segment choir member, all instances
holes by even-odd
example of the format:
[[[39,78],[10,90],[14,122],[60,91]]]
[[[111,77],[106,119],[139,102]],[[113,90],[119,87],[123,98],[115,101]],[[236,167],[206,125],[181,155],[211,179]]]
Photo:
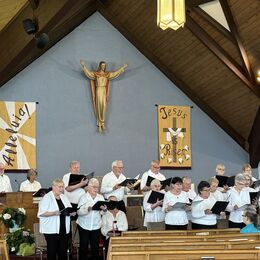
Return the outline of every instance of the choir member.
[[[37,181],[36,180],[38,174],[36,170],[34,169],[29,169],[27,173],[27,180],[21,183],[20,187],[20,191],[25,192],[34,192],[39,190],[40,188],[41,190],[41,184]]]

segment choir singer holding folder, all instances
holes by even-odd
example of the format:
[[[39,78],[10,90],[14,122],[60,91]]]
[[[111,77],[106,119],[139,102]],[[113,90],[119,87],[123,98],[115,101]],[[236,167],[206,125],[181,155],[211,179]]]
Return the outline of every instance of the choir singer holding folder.
[[[124,169],[123,163],[121,160],[117,160],[112,163],[112,171],[108,173],[103,177],[101,187],[101,192],[107,200],[109,196],[113,196],[117,197],[118,201],[124,200],[123,199],[125,194],[128,193],[133,186],[134,185],[129,183],[125,185],[127,186],[120,186],[120,185],[126,178],[124,174],[123,176],[123,167]]]
[[[76,211],[78,204],[78,202],[80,197],[85,194],[85,191],[83,187],[87,185],[88,181],[88,179],[81,178],[83,179],[81,180],[77,184],[71,185],[69,185],[70,176],[73,175],[79,175],[80,169],[80,163],[77,161],[74,161],[70,162],[70,172],[64,175],[63,180],[65,186],[65,190],[64,193],[69,200],[72,206]],[[78,217],[74,217],[73,220],[74,220]]]
[[[159,180],[155,179],[151,182],[150,188],[151,186],[151,190],[145,194],[143,202],[143,208],[145,212],[144,221],[144,226],[147,227],[147,223],[154,222],[163,222],[165,219],[165,214],[162,210],[163,199],[164,197],[164,192],[160,192],[161,186],[161,184]]]

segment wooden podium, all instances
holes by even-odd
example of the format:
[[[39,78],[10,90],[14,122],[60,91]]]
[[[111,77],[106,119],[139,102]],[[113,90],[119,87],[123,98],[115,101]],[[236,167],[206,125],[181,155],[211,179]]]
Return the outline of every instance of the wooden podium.
[[[33,231],[33,224],[37,222],[38,222],[37,216],[38,206],[37,204],[33,204],[33,199],[32,192],[10,192],[6,193],[0,193],[0,214],[5,207],[16,208],[24,208],[26,211],[26,219],[24,225],[24,227],[30,229],[32,233]],[[0,233],[1,235],[7,232],[8,231],[6,227],[1,223],[0,226]]]

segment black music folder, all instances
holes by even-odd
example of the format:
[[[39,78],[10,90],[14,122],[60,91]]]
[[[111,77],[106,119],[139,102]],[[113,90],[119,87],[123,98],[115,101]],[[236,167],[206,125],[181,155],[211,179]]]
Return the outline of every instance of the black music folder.
[[[107,209],[111,209],[118,208],[120,204],[120,201],[100,201],[96,202],[92,207],[92,210],[101,210],[100,207],[103,206],[107,206]]]
[[[34,193],[33,192],[33,197],[42,197],[47,193],[52,190],[51,186],[50,188],[42,188],[40,189]]]
[[[256,192],[249,192],[251,204],[253,204],[254,200],[257,200],[258,201],[260,195],[260,191]]]
[[[216,201],[216,202],[211,209],[212,213],[215,214],[220,214],[220,213],[225,211],[226,208],[229,203],[228,201]]]
[[[218,187],[223,187],[227,185],[227,186],[232,187],[234,186],[235,180],[235,175],[230,177],[226,176],[216,175],[215,178],[216,176],[216,180],[217,178],[219,182]]]
[[[153,204],[157,202],[159,200],[163,200],[164,198],[164,194],[160,192],[154,191],[152,191],[147,201],[149,203]]]
[[[253,181],[252,188],[256,188],[260,186],[260,180],[258,180],[254,182]]]
[[[135,179],[126,178],[124,181],[117,185],[122,186],[127,186],[127,184],[134,184],[139,180]]]
[[[60,211],[61,215],[68,216],[70,216],[70,214],[76,212],[76,210],[75,209],[71,207],[66,207],[68,208],[64,208],[64,209]]]
[[[161,189],[165,189],[166,186],[170,186],[171,184],[172,179],[174,177],[169,178],[165,180],[161,181],[161,186],[162,184]]]
[[[149,187],[150,187],[151,183],[155,178],[154,178],[150,176],[147,177],[146,186]]]
[[[82,179],[86,180],[86,179],[90,180],[89,179],[93,178],[94,174],[94,172],[92,172],[86,175],[78,174],[70,174],[69,185],[70,186],[75,185],[81,182]]]

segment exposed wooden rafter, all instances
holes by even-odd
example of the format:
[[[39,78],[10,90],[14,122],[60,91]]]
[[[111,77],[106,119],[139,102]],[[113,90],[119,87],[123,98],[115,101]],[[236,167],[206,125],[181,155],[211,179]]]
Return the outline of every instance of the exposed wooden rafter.
[[[186,21],[186,25],[193,34],[206,46],[223,62],[226,66],[234,72],[245,85],[259,97],[260,97],[260,92],[259,88],[248,79],[247,75],[243,69],[240,66],[223,48],[203,29],[192,19],[190,15],[187,15]]]

